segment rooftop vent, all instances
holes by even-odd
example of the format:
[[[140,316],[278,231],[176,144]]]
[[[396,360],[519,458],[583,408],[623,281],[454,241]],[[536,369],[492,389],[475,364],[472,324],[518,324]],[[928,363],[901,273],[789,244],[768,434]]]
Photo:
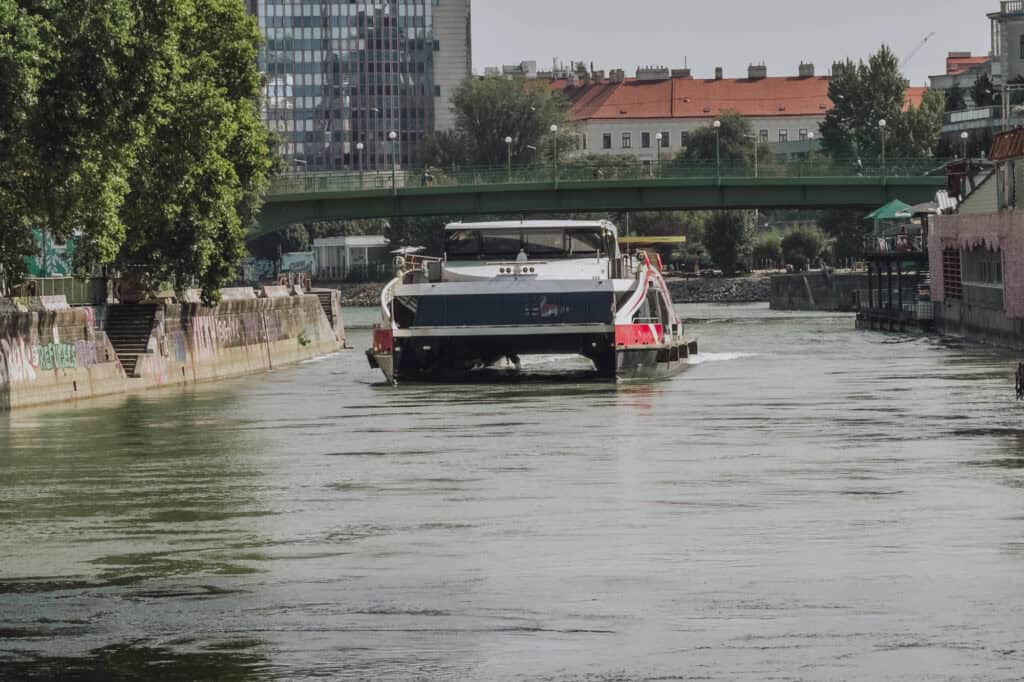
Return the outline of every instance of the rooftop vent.
[[[807,63],[801,62],[800,66],[799,64],[798,74],[800,78],[810,78],[815,76],[815,68],[813,63]]]
[[[724,72],[722,66],[721,68],[720,66],[715,68],[714,74],[715,74],[714,78],[717,82],[717,80],[722,80]]]
[[[751,64],[748,68],[748,80],[759,80],[767,78],[767,70],[766,65],[762,63],[763,64],[757,65]]]
[[[622,83],[625,79],[625,72],[621,69],[614,69],[609,72],[609,78],[610,82],[615,83]]]
[[[692,74],[691,69],[687,68],[680,69],[673,69],[671,73],[672,78],[680,78],[687,79],[692,78]]]

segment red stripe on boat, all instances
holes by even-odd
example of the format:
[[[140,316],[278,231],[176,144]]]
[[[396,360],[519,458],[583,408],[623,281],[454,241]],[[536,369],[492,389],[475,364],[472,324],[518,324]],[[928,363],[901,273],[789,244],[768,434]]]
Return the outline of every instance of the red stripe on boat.
[[[626,347],[660,345],[664,336],[664,329],[662,324],[633,324],[629,325],[616,325],[615,332],[616,337],[615,342],[617,346],[628,346]]]
[[[373,348],[374,352],[392,352],[393,348],[393,333],[391,329],[378,329],[373,329]]]

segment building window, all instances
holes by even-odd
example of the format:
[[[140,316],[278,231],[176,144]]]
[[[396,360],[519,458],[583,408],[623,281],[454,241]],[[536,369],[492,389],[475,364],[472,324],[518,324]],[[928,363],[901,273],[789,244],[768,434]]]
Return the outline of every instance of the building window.
[[[806,129],[799,129],[799,137],[800,141],[807,141],[808,139],[808,130]]]
[[[632,147],[631,140],[631,132],[623,132],[622,135],[622,149],[629,149]]]
[[[768,143],[769,137],[769,131],[766,129],[761,129],[759,132],[759,136],[760,142],[764,143]]]
[[[662,132],[661,145],[662,148],[669,148],[670,144],[670,132]]]
[[[605,133],[603,136],[603,149],[608,150],[612,149],[612,133]]]
[[[588,145],[586,132],[581,135],[582,139],[582,148],[585,152],[588,148]]]
[[[650,148],[651,144],[651,134],[648,132],[642,132],[641,137],[641,146],[645,149]]]
[[[435,85],[434,90],[434,96],[436,97],[440,97],[441,95],[441,86],[439,85]]]
[[[963,299],[963,292],[961,270],[961,254],[959,249],[955,248],[948,248],[943,251],[943,281],[946,299]]]
[[[788,142],[788,129],[779,129],[779,143],[784,143]]]
[[[1020,49],[1021,59],[1024,59],[1024,35],[1020,35]]]

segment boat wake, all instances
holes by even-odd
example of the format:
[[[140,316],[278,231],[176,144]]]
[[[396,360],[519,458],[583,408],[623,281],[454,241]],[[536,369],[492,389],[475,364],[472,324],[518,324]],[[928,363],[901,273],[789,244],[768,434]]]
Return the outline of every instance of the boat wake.
[[[697,355],[692,356],[687,360],[688,364],[693,366],[712,363],[730,362],[749,358],[758,357],[759,354],[753,353],[701,353]]]

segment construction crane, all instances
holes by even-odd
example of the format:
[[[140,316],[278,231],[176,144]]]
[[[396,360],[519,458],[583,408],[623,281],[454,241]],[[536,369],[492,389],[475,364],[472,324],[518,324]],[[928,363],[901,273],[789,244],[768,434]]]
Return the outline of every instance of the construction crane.
[[[907,56],[900,61],[899,66],[903,68],[913,59],[936,34],[936,32],[931,32],[923,38]]]

